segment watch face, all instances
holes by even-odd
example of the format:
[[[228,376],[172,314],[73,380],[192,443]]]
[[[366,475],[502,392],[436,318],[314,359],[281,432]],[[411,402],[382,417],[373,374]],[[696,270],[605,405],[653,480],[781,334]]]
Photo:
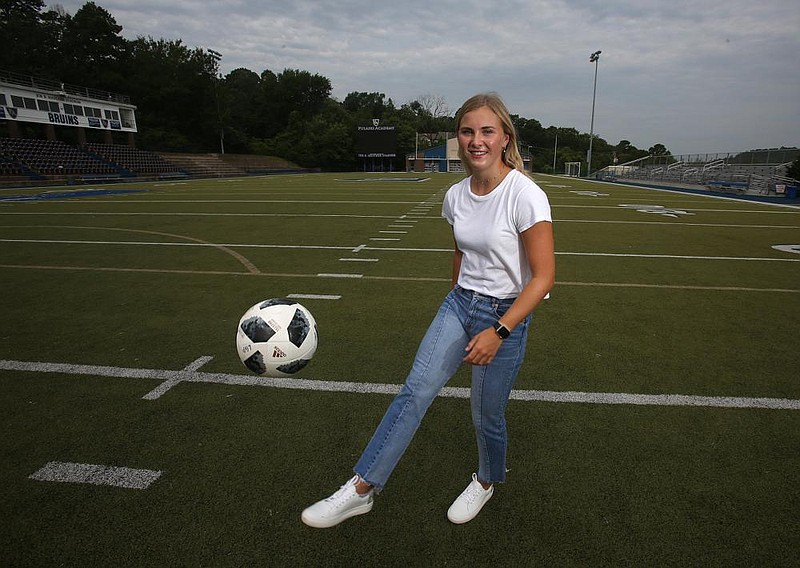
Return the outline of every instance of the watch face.
[[[510,331],[504,326],[498,322],[494,324],[494,326],[496,332],[501,339],[507,339],[510,335]]]

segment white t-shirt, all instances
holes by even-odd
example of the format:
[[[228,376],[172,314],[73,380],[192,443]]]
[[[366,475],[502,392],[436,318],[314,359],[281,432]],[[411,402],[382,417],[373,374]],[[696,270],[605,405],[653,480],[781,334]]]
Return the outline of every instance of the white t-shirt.
[[[484,197],[471,193],[469,177],[454,185],[447,192],[443,203],[442,216],[452,225],[457,246],[463,253],[457,284],[463,288],[497,298],[510,298],[518,295],[531,278],[531,272],[520,233],[542,221],[552,221],[550,206],[546,194],[535,182],[517,170],[512,170],[496,188]]]

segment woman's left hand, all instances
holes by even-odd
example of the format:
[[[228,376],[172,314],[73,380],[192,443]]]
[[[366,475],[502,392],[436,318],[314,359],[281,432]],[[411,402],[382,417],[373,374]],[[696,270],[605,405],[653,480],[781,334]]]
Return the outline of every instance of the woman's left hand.
[[[494,328],[490,327],[473,337],[465,349],[467,353],[463,360],[466,363],[483,366],[491,363],[500,347],[502,340],[497,334]]]

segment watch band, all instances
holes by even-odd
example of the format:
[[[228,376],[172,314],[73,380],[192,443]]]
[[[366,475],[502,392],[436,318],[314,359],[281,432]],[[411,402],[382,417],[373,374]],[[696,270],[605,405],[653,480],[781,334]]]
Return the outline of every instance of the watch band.
[[[510,335],[511,331],[507,328],[497,320],[493,325],[495,331],[499,337],[503,340],[507,339]]]

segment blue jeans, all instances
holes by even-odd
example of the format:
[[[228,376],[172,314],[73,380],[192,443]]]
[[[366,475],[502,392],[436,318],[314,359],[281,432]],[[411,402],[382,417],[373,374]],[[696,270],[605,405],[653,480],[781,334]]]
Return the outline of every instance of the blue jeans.
[[[379,489],[383,487],[410,443],[428,408],[441,389],[461,365],[466,354],[465,349],[471,338],[492,325],[513,303],[514,299],[497,299],[457,287],[445,298],[420,345],[410,372],[401,390],[395,397],[354,469],[363,480]],[[476,434],[479,459],[478,476],[481,481],[492,483],[506,481],[507,432],[505,418],[505,410],[511,390],[523,360],[531,317],[527,316],[512,332],[510,337],[503,341],[491,365],[472,367],[471,402],[472,419]]]

